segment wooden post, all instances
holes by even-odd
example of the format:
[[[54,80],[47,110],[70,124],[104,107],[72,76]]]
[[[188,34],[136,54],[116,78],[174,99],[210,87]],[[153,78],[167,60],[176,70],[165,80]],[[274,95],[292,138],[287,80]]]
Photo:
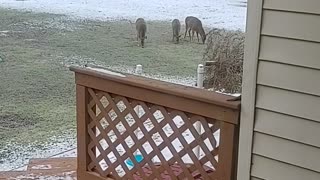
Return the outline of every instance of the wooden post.
[[[205,64],[205,66],[212,66],[217,62],[215,61],[206,61]]]
[[[197,70],[197,87],[199,88],[203,88],[203,80],[204,70],[204,66],[201,64],[199,64]],[[199,134],[200,135],[201,135],[201,131],[202,131],[201,127],[201,123],[198,121],[196,124],[196,129]],[[196,152],[195,153],[198,159],[200,159],[200,147],[199,147],[195,150]]]
[[[218,167],[217,172],[218,170],[219,179],[229,180],[233,180],[234,176],[234,168],[235,168],[234,164],[235,156],[235,152],[234,148],[236,148],[236,136],[237,134],[235,130],[235,126],[236,125],[225,122],[221,122],[220,131],[220,139],[219,152]]]
[[[90,118],[87,112],[87,105],[89,101],[89,95],[88,91],[86,87],[80,85],[76,85],[76,95],[77,117],[77,157],[78,155],[77,162],[77,175],[79,180],[85,179],[81,176],[87,171],[87,168],[90,162],[90,157],[87,151],[87,149],[90,139],[90,137],[88,133],[87,125],[89,124]]]
[[[143,69],[142,70],[142,65],[138,64],[139,65],[136,65],[135,73],[140,76],[142,75]],[[139,118],[140,116],[140,111],[141,113],[140,107],[137,106],[136,109],[135,109],[138,115]],[[137,137],[138,137],[138,133],[136,129],[134,132],[134,133],[136,136]],[[139,153],[135,152],[134,151],[134,155],[136,155]]]

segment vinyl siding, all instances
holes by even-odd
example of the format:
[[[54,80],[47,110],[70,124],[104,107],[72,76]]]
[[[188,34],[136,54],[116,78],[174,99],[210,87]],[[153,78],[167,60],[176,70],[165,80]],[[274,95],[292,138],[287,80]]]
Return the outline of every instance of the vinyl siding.
[[[272,180],[299,180],[304,179],[313,180],[320,179],[320,60],[320,0],[264,0],[262,9],[261,26],[259,33],[258,56],[256,60],[250,59],[251,62],[246,62],[256,64],[256,69],[250,69],[250,71],[256,71],[256,81],[253,85],[255,89],[255,98],[253,110],[254,114],[252,126],[253,136],[252,145],[250,174],[252,179],[257,180],[265,179]],[[245,108],[252,107],[246,103],[242,103]],[[245,139],[240,139],[240,143],[247,143]],[[244,82],[243,87],[249,86]],[[245,97],[241,101],[246,102]],[[248,3],[254,3],[249,0]]]
[[[272,159],[257,155],[253,155],[252,162],[253,165],[252,170],[252,175],[258,177],[262,179],[271,180],[319,180],[319,173],[295,166]]]

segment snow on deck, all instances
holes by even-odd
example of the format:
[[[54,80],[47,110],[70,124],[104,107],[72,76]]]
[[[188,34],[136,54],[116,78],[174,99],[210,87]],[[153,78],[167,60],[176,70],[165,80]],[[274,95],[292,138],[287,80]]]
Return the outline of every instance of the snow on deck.
[[[49,163],[48,165],[40,165],[32,166],[31,169],[42,170],[47,170],[52,169],[52,167]]]

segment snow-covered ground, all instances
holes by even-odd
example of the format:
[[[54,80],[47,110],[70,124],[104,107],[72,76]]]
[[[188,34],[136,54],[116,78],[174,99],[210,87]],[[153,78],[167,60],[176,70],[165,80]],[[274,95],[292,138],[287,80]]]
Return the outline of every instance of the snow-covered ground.
[[[0,7],[19,9],[32,10],[36,12],[46,12],[69,15],[78,18],[84,18],[104,20],[120,20],[125,19],[134,20],[138,17],[143,17],[148,20],[170,20],[177,18],[184,22],[184,17],[191,15],[199,17],[203,22],[204,26],[231,29],[245,29],[246,13],[246,0],[0,0]]]
[[[2,151],[6,151],[10,150],[9,157],[4,159],[0,159],[0,171],[17,170],[26,170],[26,164],[28,164],[30,158],[37,158],[60,157],[75,157],[76,139],[68,134],[60,137],[52,137],[52,139],[49,139],[47,143],[41,144],[44,145],[40,148],[34,148],[34,144],[38,144],[40,143],[35,141],[33,144],[27,145],[22,146],[13,142],[12,144],[7,144],[7,147],[1,147]],[[13,151],[11,148],[13,145],[15,148]],[[50,143],[54,141],[56,143]]]

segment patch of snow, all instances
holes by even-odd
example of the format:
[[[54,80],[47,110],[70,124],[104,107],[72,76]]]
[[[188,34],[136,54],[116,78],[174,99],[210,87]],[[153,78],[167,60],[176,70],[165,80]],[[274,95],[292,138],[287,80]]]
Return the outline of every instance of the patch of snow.
[[[87,65],[87,68],[91,66],[93,66],[91,68],[101,67],[106,69],[110,69],[110,70],[119,72],[128,74],[132,74],[145,77],[163,81],[182,85],[189,86],[195,86],[196,80],[195,75],[194,77],[188,76],[190,77],[173,76],[163,75],[159,73],[155,73],[157,72],[151,74],[145,73],[140,74],[135,72],[136,67],[124,66],[110,66],[105,64],[101,64],[97,63],[95,59],[87,58],[79,56],[65,57],[61,56],[58,58],[62,59],[62,60],[61,64],[66,67],[75,66],[86,67]]]
[[[10,154],[8,154],[8,157],[3,158],[0,164],[0,171],[4,171],[15,170],[19,169],[20,170],[26,170],[26,166],[29,162],[30,159],[35,158],[46,158],[54,156],[61,156],[65,153],[76,148],[76,138],[69,135],[58,137],[53,137],[49,139],[47,143],[42,143],[43,146],[40,147],[38,146],[39,142],[33,142],[33,144],[23,145],[15,143],[6,144],[5,147],[2,147],[2,150],[10,150]],[[70,153],[63,157],[76,157],[76,154]]]
[[[72,175],[73,173],[74,175],[75,171],[71,171],[69,172],[63,173],[60,175],[38,175],[31,173],[27,175],[23,175],[12,178],[9,178],[9,180],[17,180],[30,179],[47,180],[55,180],[59,179],[70,180],[74,180],[77,178],[73,178]]]
[[[78,19],[113,20],[121,20],[125,19],[134,21],[137,17],[142,17],[148,20],[163,20],[168,21],[176,18],[183,22],[186,16],[198,16],[206,27],[224,28],[231,29],[240,29],[244,31],[246,18],[246,0],[164,0],[129,0],[59,0],[29,0],[25,1],[9,0],[1,0],[0,5],[2,7],[26,10],[32,10],[36,12],[46,12],[60,14],[65,14]]]
[[[19,168],[15,169],[15,171],[27,171],[27,169],[28,165],[24,165],[26,166],[23,166]]]
[[[194,77],[189,77],[173,76],[163,75],[155,73],[151,74],[145,73],[139,74],[135,73],[135,67],[121,66],[106,66],[98,64],[92,63],[95,65],[104,67],[108,69],[112,69],[112,70],[124,73],[132,74],[141,76],[154,79],[172,83],[188,86],[195,86],[196,78]]]
[[[233,96],[237,97],[241,95],[241,93],[237,93],[231,94],[233,93],[227,93],[219,91],[214,91],[216,92],[221,94]],[[208,89],[209,91],[213,91],[212,89]]]
[[[36,166],[32,166],[31,169],[41,170],[45,170],[52,169],[52,166],[50,165],[34,165]]]
[[[111,75],[122,77],[126,77],[126,76],[120,73],[115,72],[100,68],[96,68],[88,67],[86,68],[89,69],[100,72],[105,73]]]

